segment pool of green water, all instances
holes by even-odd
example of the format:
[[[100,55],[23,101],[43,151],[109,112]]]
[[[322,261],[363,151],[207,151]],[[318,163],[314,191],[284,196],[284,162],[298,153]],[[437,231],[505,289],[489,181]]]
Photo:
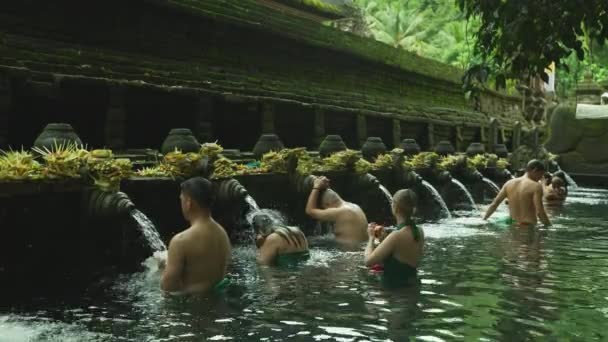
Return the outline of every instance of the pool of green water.
[[[21,298],[17,300],[4,293],[0,313],[0,341],[292,341],[394,341],[415,340],[429,341],[476,340],[484,341],[557,340],[608,340],[608,190],[578,188],[573,189],[564,207],[551,210],[554,224],[551,228],[526,229],[487,224],[475,216],[463,217],[423,225],[427,236],[427,247],[417,286],[395,290],[385,290],[363,266],[363,252],[343,252],[331,247],[327,237],[312,238],[312,258],[301,270],[289,271],[258,267],[255,263],[255,250],[249,247],[239,247],[234,249],[233,282],[225,296],[213,298],[173,298],[163,296],[158,289],[159,276],[148,270],[133,274],[107,277],[81,291],[64,291],[64,295]],[[496,215],[506,216],[504,207]]]

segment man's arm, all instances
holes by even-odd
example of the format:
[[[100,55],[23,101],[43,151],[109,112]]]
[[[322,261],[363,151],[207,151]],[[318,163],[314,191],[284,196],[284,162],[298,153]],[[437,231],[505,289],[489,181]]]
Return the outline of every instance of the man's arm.
[[[270,265],[274,264],[279,251],[280,243],[280,237],[276,234],[270,234],[266,239],[266,240],[260,249],[260,252],[257,258],[258,262],[263,265]]]
[[[171,241],[169,245],[166,265],[161,280],[161,289],[168,292],[175,292],[183,290],[183,274],[185,259],[183,248],[183,241],[180,235],[176,235]]]
[[[393,252],[398,238],[397,234],[389,234],[374,250],[374,246],[373,248],[374,239],[373,235],[369,235],[368,243],[365,250],[365,256],[364,261],[366,266],[370,266],[381,263],[389,257]]]
[[[552,224],[551,223],[545,211],[543,201],[543,187],[539,184],[538,184],[534,191],[533,200],[535,208],[536,213],[539,218],[543,224],[548,226]]]
[[[320,177],[314,180],[313,188],[308,198],[307,204],[305,210],[306,214],[310,216],[315,219],[323,221],[335,222],[338,218],[343,209],[335,208],[321,209],[317,207],[319,196],[320,191],[327,188],[327,182],[324,177]]]
[[[507,190],[506,190],[508,182],[502,187],[502,188],[497,195],[489,207],[488,207],[483,219],[486,220],[491,216],[502,202],[506,199],[507,195]]]

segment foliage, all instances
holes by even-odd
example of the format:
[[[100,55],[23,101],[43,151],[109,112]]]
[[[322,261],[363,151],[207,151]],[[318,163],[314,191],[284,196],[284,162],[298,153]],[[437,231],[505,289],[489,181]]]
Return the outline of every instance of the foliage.
[[[510,164],[507,159],[503,158],[499,158],[496,162],[496,167],[497,169],[504,170],[508,168]]]
[[[459,6],[467,18],[475,18],[481,21],[476,33],[476,50],[485,59],[491,59],[510,76],[516,78],[533,75],[540,75],[543,80],[547,81],[548,77],[544,70],[554,61],[558,67],[562,65],[565,58],[574,52],[580,61],[586,56],[586,46],[590,47],[594,41],[602,45],[608,36],[608,14],[605,0],[587,0],[583,1],[561,0],[511,1],[456,0]]]
[[[366,21],[375,39],[394,47],[401,48],[421,56],[437,60],[464,70],[470,63],[474,38],[472,34],[479,24],[476,20],[467,21],[452,0],[356,0],[355,3],[364,11]]]
[[[419,170],[426,169],[431,169],[436,168],[440,160],[440,156],[434,152],[422,152],[404,160],[404,167],[407,169]]]
[[[575,91],[578,85],[584,78],[586,72],[590,73],[594,82],[599,83],[608,80],[608,45],[596,48],[590,58],[580,62],[575,54],[569,55],[564,61],[563,65],[556,70],[556,93],[561,98],[570,98],[575,96]]]

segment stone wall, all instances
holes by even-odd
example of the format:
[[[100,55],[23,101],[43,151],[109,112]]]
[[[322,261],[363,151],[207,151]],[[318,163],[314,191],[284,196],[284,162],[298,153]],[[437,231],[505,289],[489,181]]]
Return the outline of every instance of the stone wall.
[[[551,117],[551,121],[549,125],[549,136],[545,146],[549,151],[559,155],[559,160],[560,164],[565,171],[573,173],[592,174],[604,174],[608,173],[608,139],[608,120],[602,119],[588,119],[580,120],[576,119],[576,108],[572,105],[561,105],[556,108]]]
[[[5,84],[23,86],[25,97],[0,102],[0,120],[7,120],[12,135],[0,131],[0,144],[27,145],[48,121],[68,121],[94,146],[129,147],[160,146],[164,132],[177,125],[192,128],[201,139],[219,139],[227,142],[228,147],[245,148],[254,144],[254,138],[263,131],[285,129],[290,112],[282,112],[284,107],[298,106],[306,117],[302,127],[313,130],[311,141],[304,142],[306,146],[314,146],[320,135],[343,132],[352,147],[356,149],[366,134],[381,135],[391,145],[405,137],[399,123],[412,122],[442,126],[483,127],[494,116],[507,128],[515,121],[505,109],[512,99],[487,91],[481,98],[481,111],[474,111],[461,93],[459,71],[451,67],[299,17],[289,15],[252,0],[229,2],[217,0],[129,1],[82,2],[63,0],[50,3],[39,0],[29,2],[7,1],[0,4],[0,77]],[[66,94],[67,85],[83,89],[92,100],[81,103]],[[7,86],[0,86],[0,98],[9,94]],[[271,116],[267,110],[269,103],[276,108]],[[150,127],[143,136],[140,127]],[[353,125],[357,133],[350,137]],[[92,96],[87,89],[96,89]]]

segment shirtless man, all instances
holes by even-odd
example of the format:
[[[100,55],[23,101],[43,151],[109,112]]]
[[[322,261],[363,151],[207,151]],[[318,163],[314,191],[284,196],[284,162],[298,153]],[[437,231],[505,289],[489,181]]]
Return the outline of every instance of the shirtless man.
[[[226,284],[226,274],[231,252],[231,245],[226,232],[211,216],[210,209],[212,198],[212,183],[201,177],[194,177],[182,183],[180,197],[182,212],[186,220],[192,225],[184,231],[175,235],[169,244],[167,261],[161,280],[161,289],[168,292],[191,293],[202,293],[211,290],[219,290],[221,286]]]
[[[488,208],[483,220],[486,220],[490,217],[501,203],[507,198],[510,211],[511,219],[516,223],[520,225],[533,225],[537,223],[537,216],[545,226],[551,224],[543,205],[543,185],[538,182],[544,176],[545,170],[544,164],[537,160],[532,160],[527,165],[525,174],[523,176],[507,181],[492,203]]]
[[[367,240],[367,218],[365,214],[358,205],[343,200],[336,192],[329,188],[329,180],[324,176],[316,178],[306,206],[306,213],[313,218],[321,221],[334,222],[334,234],[338,243],[347,247],[352,248]],[[317,207],[320,191],[323,191],[321,198],[321,208]]]

